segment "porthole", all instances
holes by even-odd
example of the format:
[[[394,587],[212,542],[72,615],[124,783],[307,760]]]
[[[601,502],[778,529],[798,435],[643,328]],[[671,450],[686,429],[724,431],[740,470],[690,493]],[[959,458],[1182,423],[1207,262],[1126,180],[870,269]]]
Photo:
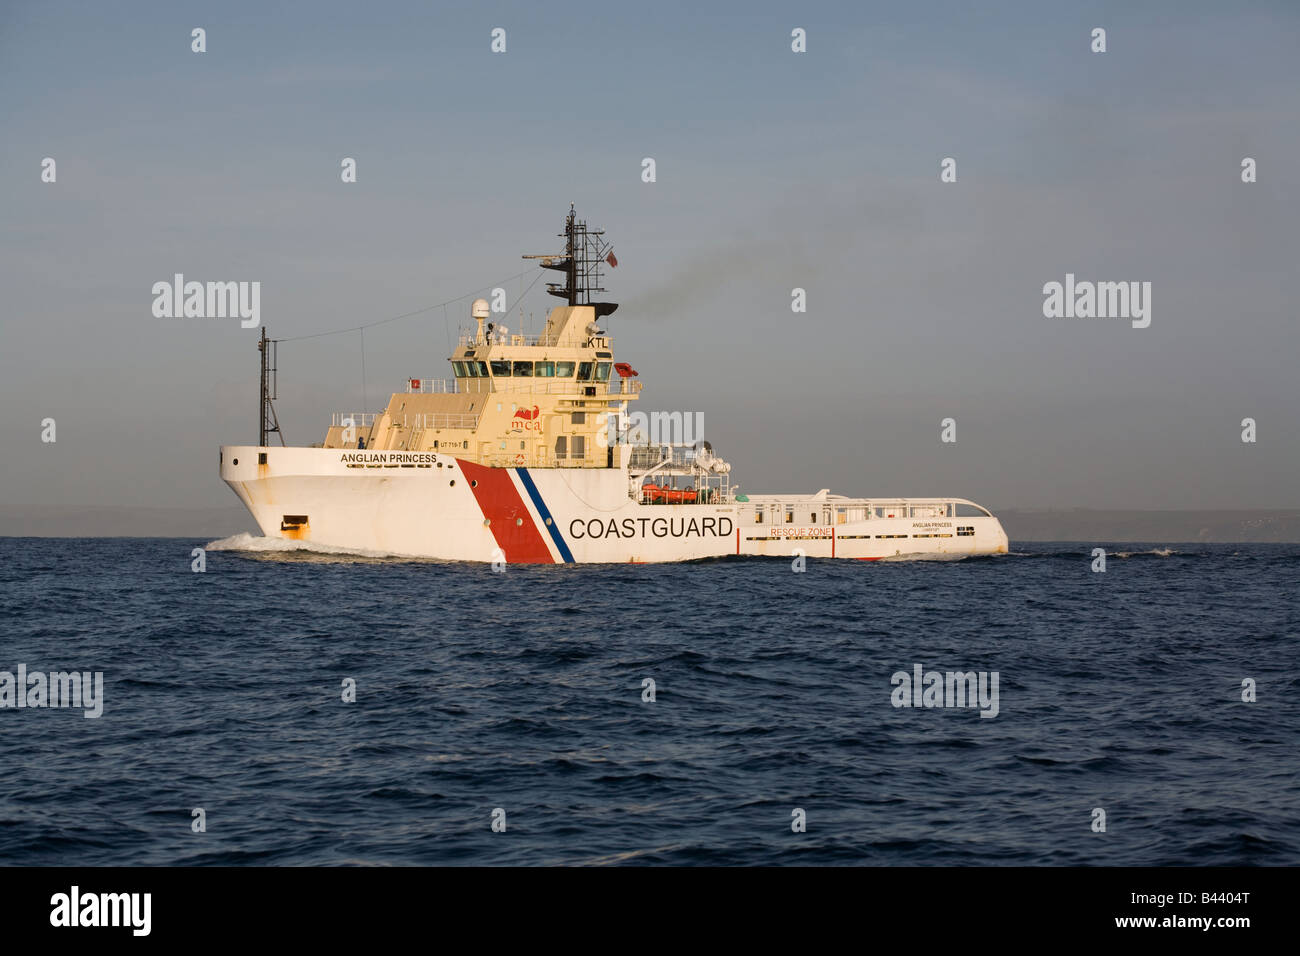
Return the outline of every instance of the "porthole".
[[[472,488],[477,487],[477,483],[478,484],[476,479],[472,479],[471,482],[471,486]]]
[[[455,483],[455,481],[454,479],[449,482],[449,486],[450,486],[454,487]]]
[[[237,458],[233,458],[235,459],[232,459],[232,464],[237,466],[239,464],[239,460]]]
[[[523,523],[522,518],[517,518],[516,521],[517,526],[522,526]]]

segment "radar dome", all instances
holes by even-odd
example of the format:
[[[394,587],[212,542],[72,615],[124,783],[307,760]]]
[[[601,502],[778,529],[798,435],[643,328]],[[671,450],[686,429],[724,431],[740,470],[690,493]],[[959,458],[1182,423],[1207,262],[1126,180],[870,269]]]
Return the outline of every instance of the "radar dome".
[[[487,299],[479,298],[474,301],[471,308],[471,314],[474,319],[479,320],[487,319],[490,315],[490,305]]]

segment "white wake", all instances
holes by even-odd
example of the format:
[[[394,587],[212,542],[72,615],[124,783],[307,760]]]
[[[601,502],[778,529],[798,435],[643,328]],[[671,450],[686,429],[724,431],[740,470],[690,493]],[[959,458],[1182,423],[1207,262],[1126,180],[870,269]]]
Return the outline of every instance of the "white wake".
[[[386,558],[405,558],[409,560],[411,556],[396,553],[356,548],[352,549],[333,546],[307,541],[251,535],[247,533],[242,533],[209,543],[204,548],[208,551],[223,551],[256,554],[269,554],[303,552],[313,554],[381,559]]]

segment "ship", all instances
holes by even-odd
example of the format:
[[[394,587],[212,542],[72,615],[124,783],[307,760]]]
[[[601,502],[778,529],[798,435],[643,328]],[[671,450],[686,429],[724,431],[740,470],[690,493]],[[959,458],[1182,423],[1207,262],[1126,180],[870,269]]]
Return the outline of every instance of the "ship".
[[[278,366],[275,343],[261,330],[261,403],[259,445],[222,445],[219,454],[220,476],[246,506],[264,535],[349,552],[508,565],[512,564],[680,562],[743,556],[876,560],[896,558],[957,557],[1006,553],[1009,542],[997,516],[968,499],[847,497],[823,488],[813,493],[745,494],[712,444],[666,417],[669,428],[646,429],[647,415],[634,411],[644,382],[629,362],[617,361],[607,326],[619,304],[600,300],[604,270],[618,265],[602,230],[590,229],[571,206],[565,222],[563,253],[523,257],[561,274],[545,291],[565,301],[550,310],[540,333],[512,332],[484,299],[475,299],[450,361],[452,378],[408,378],[380,413],[335,413],[323,441],[306,448],[285,445],[274,407]]]

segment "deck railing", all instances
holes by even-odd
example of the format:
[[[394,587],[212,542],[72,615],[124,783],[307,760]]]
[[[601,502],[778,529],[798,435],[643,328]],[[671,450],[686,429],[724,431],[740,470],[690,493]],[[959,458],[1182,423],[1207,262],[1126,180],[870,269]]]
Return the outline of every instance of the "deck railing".
[[[479,417],[479,413],[427,413],[423,414],[402,415],[399,419],[395,419],[395,423],[402,427],[424,429],[441,429],[446,428],[469,429],[476,427]]]
[[[544,346],[555,347],[559,345],[558,337],[540,333],[534,334],[510,332],[502,335],[498,329],[494,329],[489,342],[486,330],[481,336],[476,329],[462,327],[459,331],[459,347],[472,348],[487,344],[517,346]]]
[[[376,413],[336,412],[332,416],[332,427],[353,427],[358,429],[371,427],[378,416]]]
[[[494,451],[475,460],[481,464],[493,467],[578,468],[593,467],[595,459],[592,455],[574,457],[570,456],[558,458],[543,449],[535,452],[525,451],[518,452]]]
[[[431,413],[417,414],[403,413],[392,418],[391,424],[397,427],[417,429],[475,428],[479,419],[479,413]],[[349,423],[358,430],[371,428],[379,416],[375,413],[335,413],[332,417],[332,427],[347,427]]]
[[[619,394],[629,395],[639,393],[644,384],[638,379],[617,377],[604,382],[598,381],[579,381],[571,378],[521,377],[472,377],[461,380],[412,377],[406,380],[405,389],[406,394],[451,394],[488,391],[513,394],[523,393],[587,395],[587,389],[595,388],[594,395]],[[488,390],[477,383],[490,382]]]
[[[411,394],[448,393],[458,393],[456,379],[438,379],[413,377],[407,380],[406,392]]]

